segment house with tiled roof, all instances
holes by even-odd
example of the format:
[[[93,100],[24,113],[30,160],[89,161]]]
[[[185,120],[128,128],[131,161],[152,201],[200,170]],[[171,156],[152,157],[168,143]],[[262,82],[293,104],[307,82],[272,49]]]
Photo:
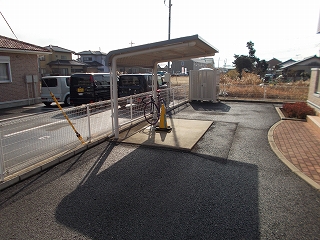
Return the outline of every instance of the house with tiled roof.
[[[109,68],[107,64],[107,53],[105,53],[100,51],[96,51],[86,50],[88,51],[82,51],[75,54],[79,56],[78,60],[83,63],[87,64],[87,72],[109,72]]]
[[[278,64],[278,68],[281,69],[279,68],[283,68],[292,64],[296,62],[296,60],[290,59],[288,60],[287,60]]]
[[[287,64],[281,67],[280,70],[282,70],[282,74],[286,77],[293,80],[298,80],[302,78],[304,76],[306,76],[306,78],[310,78],[312,68],[319,68],[320,66],[320,58],[315,55],[314,56],[308,57],[302,60],[293,62],[294,63],[288,64]]]
[[[35,45],[0,35],[0,108],[4,108],[28,105],[41,102],[40,95],[40,81],[38,60],[38,56],[41,55],[46,56],[52,54],[48,49]]]
[[[276,70],[278,65],[283,62],[281,62],[281,61],[275,58],[270,59],[272,60],[267,61],[268,67],[267,72],[270,73],[275,73]]]
[[[77,61],[72,59],[72,54],[75,54],[75,52],[67,49],[62,48],[58,46],[49,45],[49,46],[44,47],[47,49],[53,54],[49,55],[40,55],[39,58],[40,72],[42,76],[54,75],[67,76],[77,72],[86,72],[87,70],[87,64]]]

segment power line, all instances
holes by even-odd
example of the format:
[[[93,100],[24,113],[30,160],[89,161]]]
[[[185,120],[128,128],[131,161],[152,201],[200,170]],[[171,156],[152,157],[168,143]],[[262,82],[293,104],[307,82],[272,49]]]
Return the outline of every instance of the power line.
[[[18,40],[19,40],[18,37],[17,37],[9,24],[2,13],[1,11],[0,13],[7,24],[13,34],[16,38]]]

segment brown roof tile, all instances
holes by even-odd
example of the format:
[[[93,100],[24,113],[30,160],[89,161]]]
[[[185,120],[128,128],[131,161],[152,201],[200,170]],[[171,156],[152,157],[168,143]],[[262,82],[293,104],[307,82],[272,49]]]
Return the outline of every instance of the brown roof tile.
[[[51,52],[45,48],[35,45],[31,44],[21,41],[13,39],[6,37],[0,35],[0,48],[6,49],[19,50],[23,50],[41,52]]]

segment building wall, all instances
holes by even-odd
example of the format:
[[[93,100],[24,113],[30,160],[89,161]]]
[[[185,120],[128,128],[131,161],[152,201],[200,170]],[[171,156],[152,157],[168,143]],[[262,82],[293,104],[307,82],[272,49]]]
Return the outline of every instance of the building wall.
[[[192,70],[194,70],[194,61],[190,60],[180,60],[176,61],[172,61],[171,68],[172,73],[176,73],[179,72],[181,73],[183,68],[187,68],[187,71]]]
[[[311,71],[310,83],[309,87],[308,100],[309,105],[311,105],[316,110],[318,114],[316,115],[320,115],[320,68],[312,68]]]
[[[22,54],[0,53],[1,56],[10,56],[10,62],[12,78],[12,82],[8,83],[0,83],[0,92],[3,94],[0,94],[0,108],[5,108],[10,107],[27,105],[36,103],[40,102],[40,85],[38,71],[38,59],[37,55],[33,54]],[[37,75],[38,81],[35,83],[26,83],[26,75]]]
[[[72,54],[69,52],[57,52],[53,51],[51,55],[48,56],[49,62],[51,61],[62,60],[71,60],[72,58]]]

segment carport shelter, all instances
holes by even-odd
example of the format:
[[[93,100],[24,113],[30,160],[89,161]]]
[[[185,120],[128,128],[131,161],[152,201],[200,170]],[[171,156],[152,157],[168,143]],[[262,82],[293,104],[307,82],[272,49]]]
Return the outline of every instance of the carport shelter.
[[[153,72],[154,76],[153,81],[153,93],[156,97],[157,69],[158,63],[176,60],[180,60],[210,56],[214,56],[219,51],[209,44],[207,42],[197,35],[185,37],[147,44],[133,47],[116,50],[112,51],[107,54],[108,64],[111,68],[111,73],[112,77],[111,82],[111,89],[112,113],[114,124],[113,133],[116,139],[119,137],[118,108],[117,76],[117,72],[116,71],[117,67],[136,67],[153,68]]]

